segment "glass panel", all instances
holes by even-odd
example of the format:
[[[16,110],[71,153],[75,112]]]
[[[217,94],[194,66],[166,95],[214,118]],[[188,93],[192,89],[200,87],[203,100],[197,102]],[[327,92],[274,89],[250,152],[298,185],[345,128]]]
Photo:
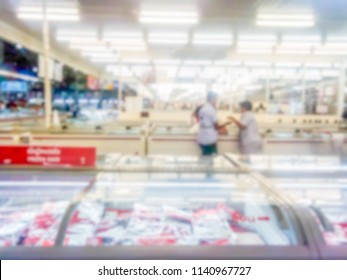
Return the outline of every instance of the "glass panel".
[[[151,172],[125,173],[100,173],[93,189],[77,208],[72,217],[67,228],[64,242],[65,246],[80,246],[135,245],[146,246],[169,245],[243,245],[284,246],[297,245],[296,233],[286,212],[274,199],[264,191],[257,181],[247,175],[239,174],[194,173],[177,173],[173,172],[160,174]]]
[[[276,156],[278,157],[251,156],[248,162],[253,168],[266,172],[266,176],[270,176],[274,186],[293,199],[293,203],[298,203],[309,207],[316,220],[319,225],[326,244],[331,245],[347,245],[347,161],[338,157],[304,157],[300,156],[286,157]],[[322,175],[312,177],[312,170]]]
[[[54,173],[23,172],[1,171],[0,174],[0,247],[23,246],[53,246],[63,216],[69,204],[69,201],[81,190],[87,186],[93,175],[74,175]]]

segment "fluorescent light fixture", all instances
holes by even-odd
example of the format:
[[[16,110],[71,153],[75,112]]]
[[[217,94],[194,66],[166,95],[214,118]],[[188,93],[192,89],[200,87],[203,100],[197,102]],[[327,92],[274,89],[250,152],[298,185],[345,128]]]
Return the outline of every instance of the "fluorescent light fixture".
[[[83,51],[96,52],[100,52],[109,51],[111,50],[104,45],[84,45],[75,45],[73,44],[69,46],[71,47],[69,48],[74,49],[78,49]]]
[[[275,42],[264,42],[246,41],[239,41],[237,45],[240,48],[266,48],[270,49],[275,46]]]
[[[233,41],[233,36],[230,34],[195,34],[194,38],[193,39],[193,45],[197,45],[214,46],[228,46],[232,45]]]
[[[87,35],[83,36],[79,35],[75,34],[77,35],[58,35],[56,39],[59,41],[77,42],[96,42],[97,40],[97,36],[95,35]]]
[[[143,46],[145,45],[145,41],[142,39],[134,38],[136,39],[126,38],[111,38],[113,39],[104,40],[110,42],[114,45],[131,46]]]
[[[93,57],[101,57],[99,58],[106,57],[111,57],[115,55],[115,54],[109,51],[110,52],[93,52],[83,51],[82,54],[82,56]]]
[[[149,39],[149,44],[164,45],[184,45],[188,43],[188,39],[172,39],[166,38],[168,39]]]
[[[271,65],[271,63],[267,62],[245,62],[245,66],[248,67],[270,67]]]
[[[280,20],[257,20],[257,24],[258,26],[271,27],[311,27],[315,26],[315,22],[313,21],[292,21],[286,20],[288,21]]]
[[[188,39],[188,34],[186,33],[174,33],[166,32],[168,33],[158,32],[153,32],[149,34],[149,38],[152,39],[168,39],[166,38],[175,39]]]
[[[305,67],[310,68],[331,68],[332,66],[332,64],[330,63],[307,63],[306,62]]]
[[[122,60],[122,63],[127,64],[148,64],[151,62],[149,61],[151,60],[147,59],[143,58],[145,59],[128,59]]]
[[[292,62],[294,63],[275,63],[275,67],[282,68],[300,68],[302,65],[302,63],[298,63]]]
[[[265,49],[249,48],[241,48],[243,49],[238,48],[236,51],[237,53],[244,54],[271,54],[273,52],[272,48],[270,49]]]
[[[154,60],[154,64],[157,65],[178,65],[182,62],[179,60]]]
[[[98,57],[92,57],[91,60],[92,62],[99,63],[107,63],[118,62],[119,60],[119,58],[117,57],[108,57],[108,58],[106,57],[102,58]]]
[[[139,18],[139,22],[149,24],[162,24],[167,25],[165,24],[180,25],[193,25],[198,23],[199,22],[199,18],[197,12],[193,11],[183,11],[171,10],[173,11],[167,10],[162,11],[160,10],[147,10],[143,9],[140,13]]]
[[[184,60],[184,65],[208,65],[212,64],[212,61],[208,60],[186,60],[185,62]]]
[[[290,49],[282,48],[278,48],[276,51],[277,54],[292,55],[307,55],[311,54],[311,49]]]
[[[143,10],[140,12],[140,16],[147,17],[174,17],[193,18],[197,18],[198,16],[197,12],[190,11],[184,12],[186,11],[168,11],[150,10]]]
[[[61,14],[47,14],[47,20],[52,21],[76,21],[80,20],[79,15]],[[35,20],[42,21],[44,18],[43,14],[36,14],[24,13],[20,13],[16,16],[21,19]]]
[[[231,46],[232,44],[232,40],[216,40],[198,39],[194,39],[193,44],[193,45],[198,46]]]
[[[270,13],[259,13],[257,16],[256,24],[259,26],[278,27],[311,27],[315,25],[315,19],[312,13],[292,13],[288,14]]]
[[[105,32],[103,35],[103,39],[106,40],[118,38],[129,39],[143,39],[143,34],[142,32],[138,32],[134,31],[136,32]]]
[[[79,12],[78,8],[72,7],[47,7],[46,12],[48,14],[79,14]],[[17,13],[30,13],[43,14],[43,8],[41,7],[27,6],[29,7],[24,6],[22,7],[20,7],[17,11]]]
[[[148,50],[146,46],[127,46],[115,45],[111,45],[111,48],[116,50],[119,51],[123,51],[134,52],[138,51],[140,52]]]
[[[193,25],[198,23],[200,19],[196,18],[176,18],[156,17],[140,17],[139,22],[140,20],[140,23],[154,24],[158,24],[177,25]]]
[[[269,13],[261,13],[257,15],[257,18],[261,20],[284,20],[303,21],[314,21],[315,19],[313,15],[311,14],[299,14],[301,13],[295,14],[287,14]]]
[[[319,50],[315,50],[314,53],[316,55],[321,55],[338,56],[347,56],[347,50],[340,50],[324,49],[317,49]]]
[[[243,63],[241,61],[237,61],[225,60],[218,60],[214,62],[214,65],[223,66],[239,66]]]

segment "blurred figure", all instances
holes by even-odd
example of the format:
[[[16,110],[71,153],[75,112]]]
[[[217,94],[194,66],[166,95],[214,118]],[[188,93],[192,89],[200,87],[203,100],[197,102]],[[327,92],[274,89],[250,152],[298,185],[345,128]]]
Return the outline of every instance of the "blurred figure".
[[[256,121],[252,112],[253,107],[251,101],[244,101],[239,104],[241,112],[241,118],[242,119],[238,120],[232,116],[229,117],[229,120],[235,124],[239,128],[240,152],[247,155],[260,153],[262,149],[262,139],[258,131],[258,125]]]
[[[203,156],[209,156],[216,155],[218,152],[217,148],[218,136],[218,130],[222,129],[231,123],[229,122],[223,125],[218,125],[217,120],[217,113],[216,109],[217,101],[217,94],[213,93],[214,92],[209,92],[207,96],[207,100],[206,104],[202,106],[198,112],[199,130],[198,134],[197,141],[200,147]]]

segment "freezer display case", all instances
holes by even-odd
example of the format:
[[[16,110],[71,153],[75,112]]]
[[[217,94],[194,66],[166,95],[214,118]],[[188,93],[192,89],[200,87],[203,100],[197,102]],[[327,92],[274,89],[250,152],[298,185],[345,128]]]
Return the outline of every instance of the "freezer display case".
[[[329,134],[319,133],[314,133],[276,132],[266,133],[263,150],[264,154],[273,155],[279,155],[283,154],[292,155],[331,155],[335,152],[334,148],[334,144]]]
[[[4,248],[41,246],[42,247],[49,247],[54,245],[62,218],[70,202],[78,193],[89,185],[94,177],[93,173],[77,174],[63,174],[56,172],[2,171],[1,169],[0,174],[0,255],[5,256],[2,252]]]
[[[195,258],[310,258],[314,257],[292,212],[264,190],[257,181],[244,174],[178,174],[139,173],[135,175],[127,172],[115,174],[102,173],[98,175],[94,188],[84,197],[71,214],[65,228],[58,237],[58,243],[68,249],[83,252],[83,256],[87,257],[112,259],[117,258]]]
[[[302,216],[306,217],[307,223],[310,227],[317,241],[320,252],[323,258],[338,258],[347,259],[347,162],[345,159],[336,157],[313,157],[309,158],[301,157],[283,159],[275,158],[262,158],[255,156],[251,156],[248,163],[251,167],[260,171],[268,177],[269,183],[286,197],[289,202],[297,207],[302,209]]]
[[[224,173],[237,172],[241,172],[242,169],[238,167],[229,161],[223,156],[208,157],[188,156],[169,156],[161,155],[144,157],[138,156],[121,156],[119,159],[117,155],[108,155],[106,158],[106,162],[113,162],[117,159],[117,163],[113,166],[116,170],[120,171],[137,172],[135,171],[150,172],[163,172],[186,173],[190,172],[193,173],[199,173],[203,172],[207,174],[213,172]]]
[[[347,159],[336,156],[314,156],[298,155],[294,156],[284,155],[252,155],[246,156],[231,154],[226,154],[227,158],[231,159],[235,164],[247,167],[254,171],[259,172],[266,176],[275,177],[304,177],[311,176],[323,178],[345,177],[347,173]]]

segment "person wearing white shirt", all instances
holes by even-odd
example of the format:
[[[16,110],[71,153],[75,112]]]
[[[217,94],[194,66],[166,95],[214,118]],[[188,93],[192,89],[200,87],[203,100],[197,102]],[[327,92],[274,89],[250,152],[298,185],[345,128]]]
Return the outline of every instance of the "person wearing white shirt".
[[[241,118],[242,119],[238,120],[232,116],[229,117],[229,120],[233,122],[239,129],[240,152],[247,155],[260,153],[262,149],[262,139],[259,133],[258,129],[258,125],[254,116],[252,112],[253,107],[251,101],[244,101],[239,104],[241,109]]]
[[[207,100],[206,104],[199,109],[197,114],[199,122],[199,130],[197,138],[197,141],[200,147],[203,156],[210,156],[214,155],[218,153],[217,145],[218,139],[218,130],[222,129],[231,123],[229,122],[223,125],[218,125],[217,120],[217,113],[216,109],[217,101],[217,96],[214,92],[209,92],[207,96]]]

